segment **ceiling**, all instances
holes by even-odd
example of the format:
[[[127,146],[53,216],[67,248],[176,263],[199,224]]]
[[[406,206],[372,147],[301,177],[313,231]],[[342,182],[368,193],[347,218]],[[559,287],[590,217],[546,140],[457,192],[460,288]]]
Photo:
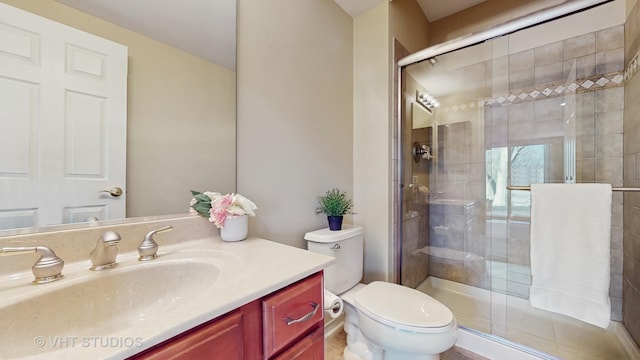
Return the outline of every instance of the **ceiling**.
[[[191,53],[231,69],[235,69],[236,43],[236,0],[117,0],[56,0],[56,1],[146,36]]]
[[[55,0],[58,2],[175,47],[191,53],[231,69],[235,69],[236,43],[236,0],[110,0]],[[487,0],[416,0],[430,22],[434,21],[486,1]],[[338,5],[352,17],[356,17],[386,0],[334,0]]]
[[[458,12],[486,1],[487,0],[416,0],[430,23],[432,22]],[[334,0],[341,8],[351,16],[355,18],[370,9],[387,0]]]
[[[348,14],[354,18],[364,13],[368,10],[376,6],[386,0],[333,0]]]
[[[430,23],[440,19],[461,11],[487,1],[488,0],[420,0],[416,0]]]

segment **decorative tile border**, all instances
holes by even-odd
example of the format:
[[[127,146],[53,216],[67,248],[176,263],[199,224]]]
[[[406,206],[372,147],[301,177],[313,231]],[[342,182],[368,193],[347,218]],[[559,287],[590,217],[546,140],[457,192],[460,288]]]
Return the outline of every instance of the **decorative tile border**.
[[[443,105],[439,111],[444,113],[464,111],[471,111],[478,108],[513,104],[546,98],[550,98],[573,93],[579,93],[617,87],[622,86],[640,71],[640,49],[623,71],[581,79],[573,82],[568,85],[561,83],[536,87],[532,89],[524,89],[520,91],[516,91],[509,94],[490,98],[484,98],[460,104],[448,105]]]
[[[624,80],[627,81],[633,77],[640,69],[640,51],[638,52],[637,52],[633,58],[628,64],[625,70],[624,75]]]
[[[569,84],[556,84],[540,86],[530,90],[525,90],[513,93],[506,96],[500,96],[496,98],[485,99],[484,106],[497,106],[515,103],[519,103],[547,98],[551,98],[574,93],[579,93],[617,87],[624,85],[624,76],[622,71],[577,80]]]
[[[626,71],[622,71],[581,79],[568,84],[562,83],[539,86],[532,89],[525,89],[496,97],[488,98],[483,98],[465,103],[450,105],[445,105],[439,110],[445,113],[463,111],[470,111],[477,108],[498,106],[521,103],[540,99],[556,97],[573,93],[580,93],[623,86],[632,64],[631,63]],[[640,53],[638,53],[632,62],[635,66],[633,71],[637,72],[640,68]]]

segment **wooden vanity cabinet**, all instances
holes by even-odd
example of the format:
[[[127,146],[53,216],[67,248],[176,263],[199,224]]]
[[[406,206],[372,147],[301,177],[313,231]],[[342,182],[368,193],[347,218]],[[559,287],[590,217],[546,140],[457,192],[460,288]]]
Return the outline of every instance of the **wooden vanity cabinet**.
[[[137,360],[161,360],[170,359],[189,360],[193,359],[250,360],[267,359],[272,360],[309,360],[314,359],[323,360],[324,354],[323,285],[322,271],[264,297],[179,335],[130,358]]]
[[[275,360],[324,360],[324,326],[318,327],[309,334],[298,341],[278,355],[273,358]]]
[[[218,359],[231,360],[262,359],[261,300],[256,300],[240,308],[188,331],[164,342],[146,351],[131,358],[137,360],[155,360],[176,359],[185,360]]]

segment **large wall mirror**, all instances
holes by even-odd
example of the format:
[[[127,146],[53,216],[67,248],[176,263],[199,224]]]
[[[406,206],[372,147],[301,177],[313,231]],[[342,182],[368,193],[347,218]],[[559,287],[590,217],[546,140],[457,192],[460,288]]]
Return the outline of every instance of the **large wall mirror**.
[[[236,97],[235,46],[236,0],[186,0],[178,2],[171,0],[7,0],[0,0],[2,3],[128,47],[128,67],[126,93],[126,180],[124,184],[111,184],[123,188],[126,205],[126,218],[154,217],[187,214],[191,197],[190,190],[234,192],[236,183]],[[56,223],[43,226],[0,227],[0,236],[44,231],[55,229]],[[109,224],[118,220],[109,219]],[[13,156],[5,153],[0,156]]]

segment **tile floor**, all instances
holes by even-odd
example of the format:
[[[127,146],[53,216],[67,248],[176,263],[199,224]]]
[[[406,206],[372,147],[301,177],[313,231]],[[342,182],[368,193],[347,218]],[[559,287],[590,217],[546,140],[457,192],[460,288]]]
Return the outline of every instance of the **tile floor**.
[[[346,346],[346,334],[342,328],[337,329],[330,335],[325,337],[325,352],[324,356],[325,360],[342,360],[343,351]]]

